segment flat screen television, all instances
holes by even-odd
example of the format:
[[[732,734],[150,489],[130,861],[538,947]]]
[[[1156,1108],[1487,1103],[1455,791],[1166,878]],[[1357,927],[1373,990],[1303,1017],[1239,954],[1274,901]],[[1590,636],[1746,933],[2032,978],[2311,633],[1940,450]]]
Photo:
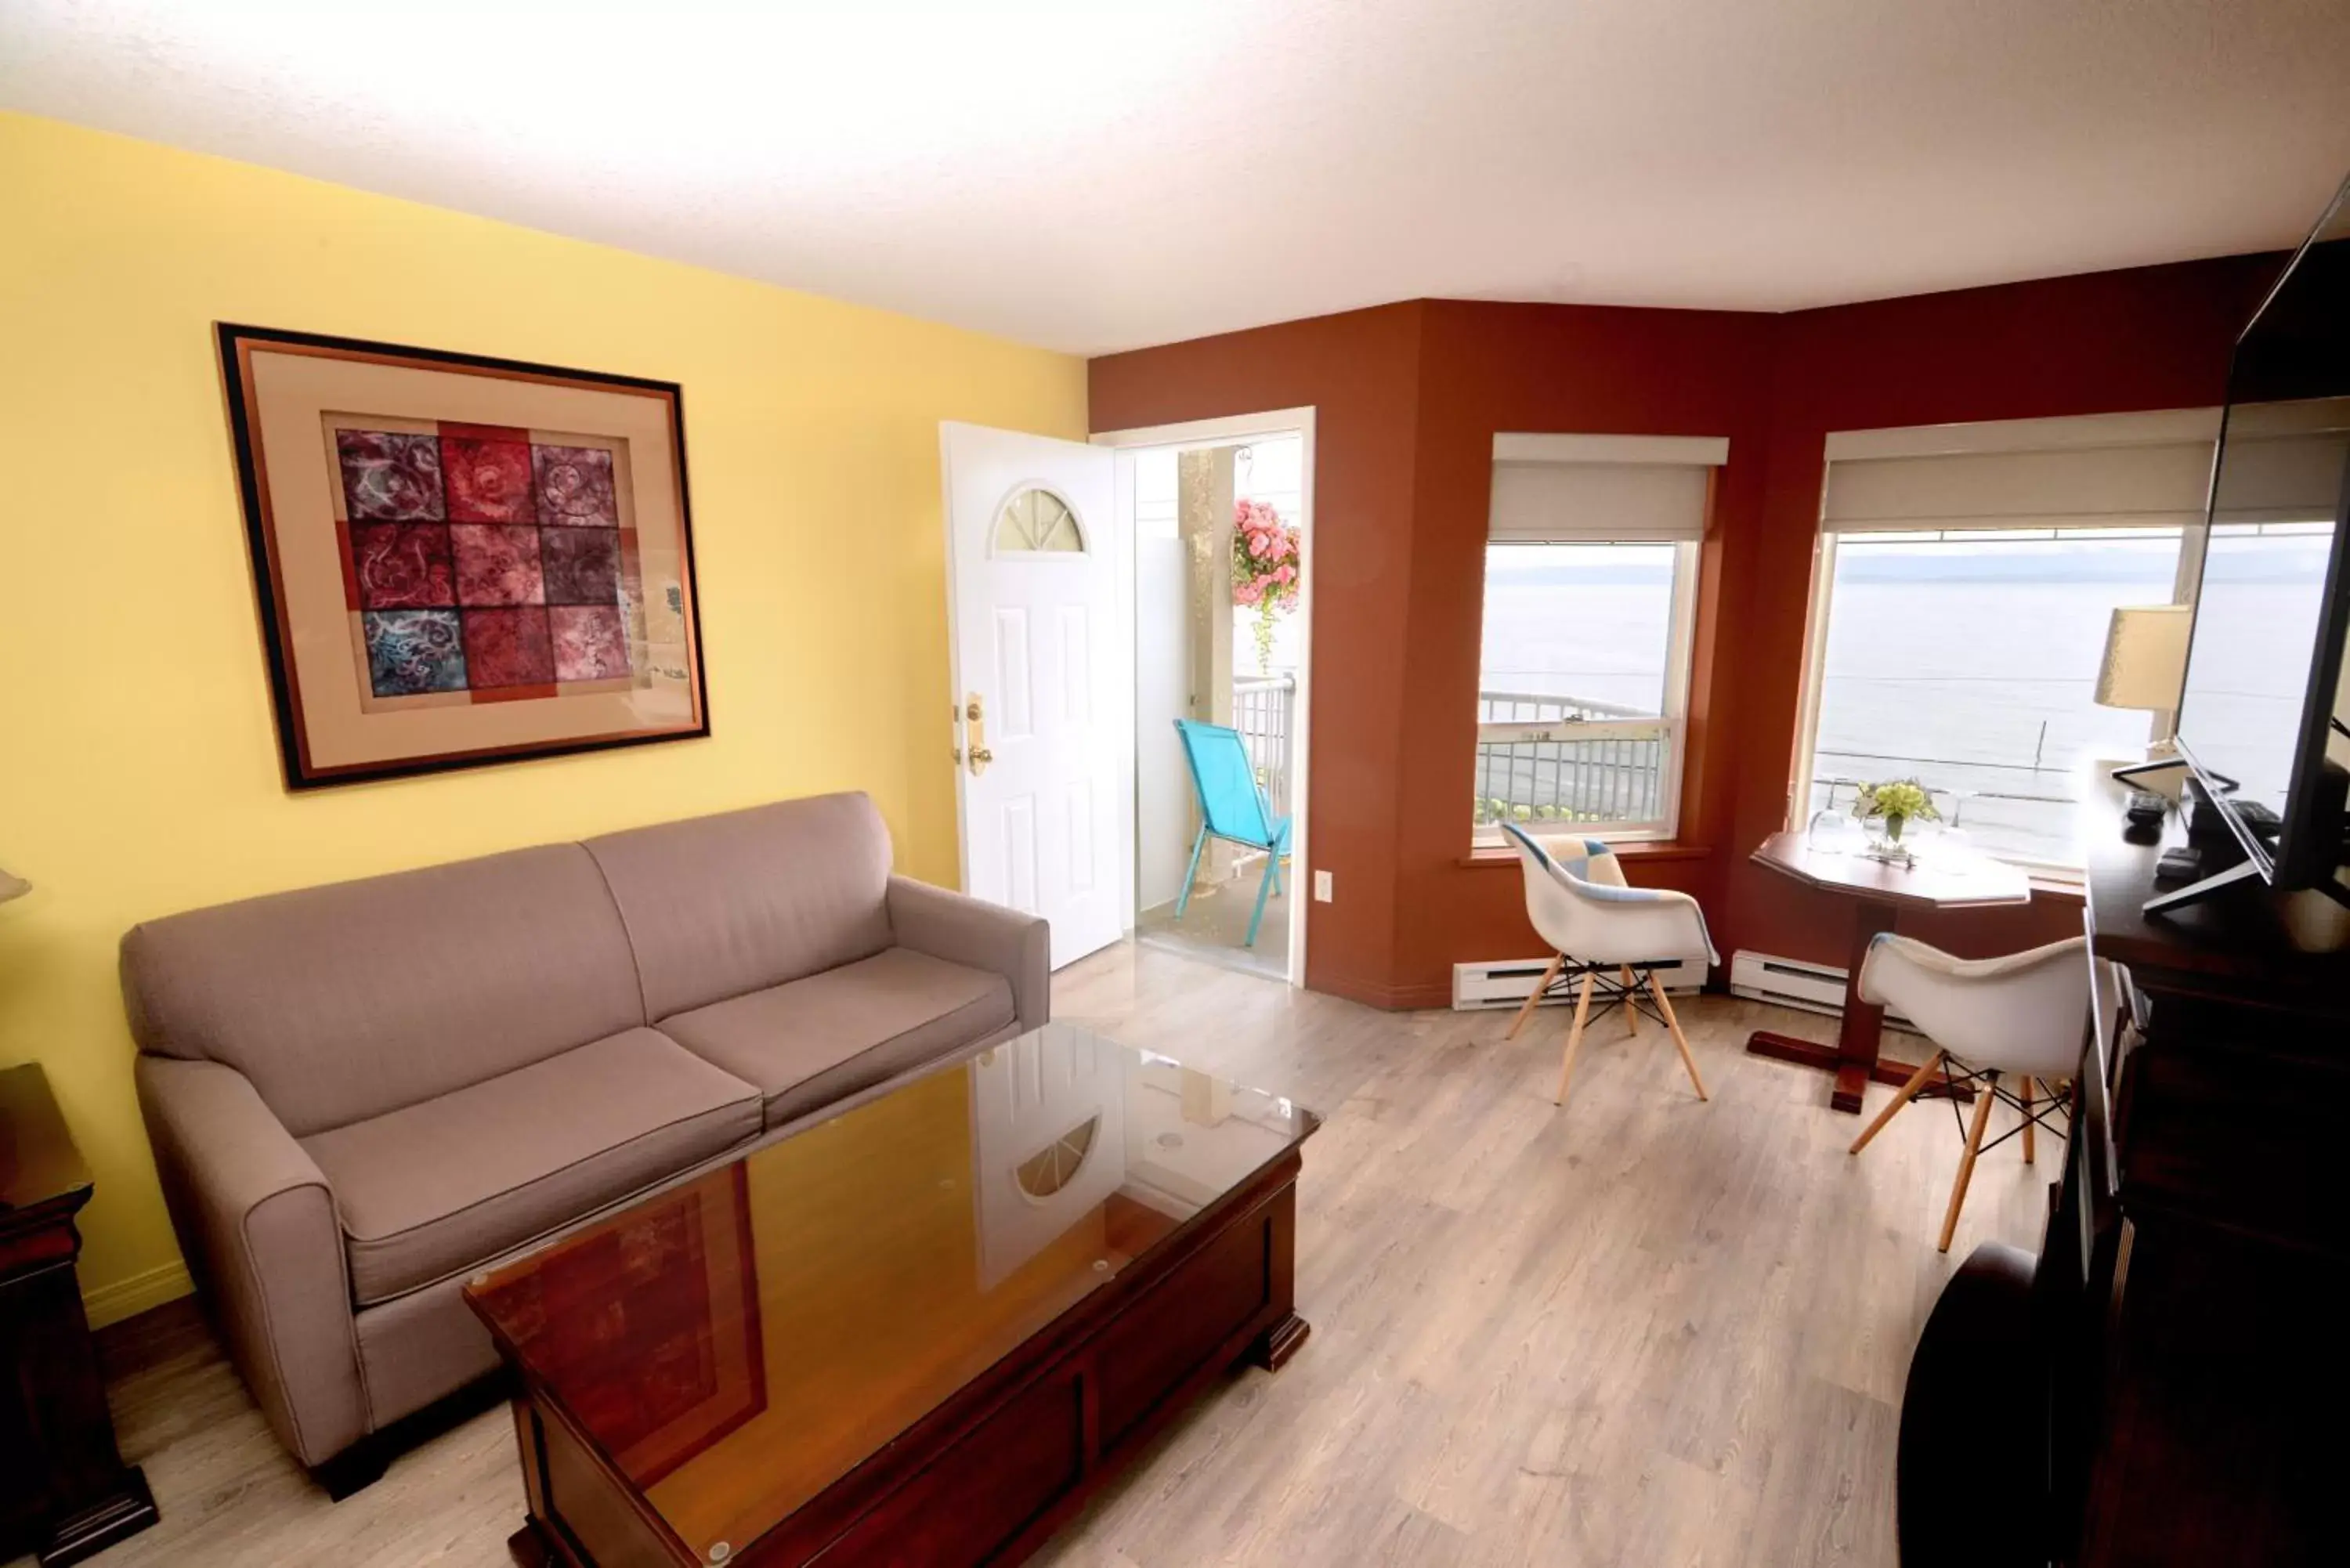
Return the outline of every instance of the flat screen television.
[[[2208,536],[2178,723],[2178,748],[2248,857],[2227,880],[2257,875],[2277,888],[2325,888],[2341,895],[2345,784],[2350,782],[2350,702],[2344,683],[2344,642],[2350,621],[2350,183],[2345,186],[2237,340],[2210,492]]]

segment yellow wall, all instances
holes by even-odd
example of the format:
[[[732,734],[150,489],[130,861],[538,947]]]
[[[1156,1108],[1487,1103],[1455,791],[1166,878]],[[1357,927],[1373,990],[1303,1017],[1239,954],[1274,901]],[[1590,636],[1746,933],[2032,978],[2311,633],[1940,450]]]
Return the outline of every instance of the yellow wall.
[[[827,789],[869,790],[895,833],[901,869],[951,884],[956,876],[937,424],[949,418],[1083,439],[1086,384],[1082,360],[587,244],[43,120],[0,113],[0,864],[34,882],[33,895],[0,909],[0,1063],[42,1061],[97,1176],[81,1275],[96,1318],[124,1316],[185,1289],[135,1105],[114,962],[119,936],[139,919],[206,903]],[[671,379],[682,384],[712,738],[290,796],[282,786],[211,324],[222,319]]]

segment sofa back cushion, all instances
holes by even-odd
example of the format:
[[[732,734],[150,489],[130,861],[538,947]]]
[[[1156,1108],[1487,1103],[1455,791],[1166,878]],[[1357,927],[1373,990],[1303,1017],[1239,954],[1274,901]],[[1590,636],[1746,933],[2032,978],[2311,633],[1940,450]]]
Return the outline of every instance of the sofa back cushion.
[[[885,895],[892,859],[888,830],[869,798],[861,793],[811,797],[638,829],[588,840],[585,847],[600,866],[633,945],[647,1017],[652,1021],[861,960],[891,945]]]
[[[122,941],[123,989],[134,1034],[145,1052],[224,1063],[239,1070],[297,1138],[417,1104],[646,1022],[625,929],[595,861],[580,845],[537,847],[399,874],[295,891],[168,917],[136,926]]]

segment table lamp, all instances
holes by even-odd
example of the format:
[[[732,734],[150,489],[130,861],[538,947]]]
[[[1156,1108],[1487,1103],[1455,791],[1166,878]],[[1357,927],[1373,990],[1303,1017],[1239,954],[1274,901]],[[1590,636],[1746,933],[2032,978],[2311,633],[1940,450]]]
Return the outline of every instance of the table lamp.
[[[29,884],[7,872],[5,868],[0,868],[0,903],[8,902],[31,891]]]
[[[2191,606],[2119,607],[2113,611],[2094,699],[2098,704],[2114,708],[2168,712],[2177,710],[2182,693],[2192,615]]]
[[[2113,612],[2093,701],[2102,706],[2174,714],[2181,701],[2193,613],[2191,607],[2179,605],[2116,607]],[[2149,744],[2144,760],[2111,770],[2112,776],[2136,788],[2147,787],[2176,798],[2179,781],[2169,778],[2177,749],[2167,730],[2163,738]]]

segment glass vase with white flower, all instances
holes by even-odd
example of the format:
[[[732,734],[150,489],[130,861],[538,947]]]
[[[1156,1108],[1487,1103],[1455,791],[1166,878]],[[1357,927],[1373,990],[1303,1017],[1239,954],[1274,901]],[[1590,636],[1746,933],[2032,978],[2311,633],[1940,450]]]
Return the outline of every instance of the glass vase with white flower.
[[[1904,834],[1913,824],[1940,821],[1940,815],[1926,787],[1916,778],[1887,781],[1860,786],[1856,803],[1860,816],[1871,832],[1871,852],[1883,858],[1908,863],[1913,858],[1911,848],[1903,842]]]

